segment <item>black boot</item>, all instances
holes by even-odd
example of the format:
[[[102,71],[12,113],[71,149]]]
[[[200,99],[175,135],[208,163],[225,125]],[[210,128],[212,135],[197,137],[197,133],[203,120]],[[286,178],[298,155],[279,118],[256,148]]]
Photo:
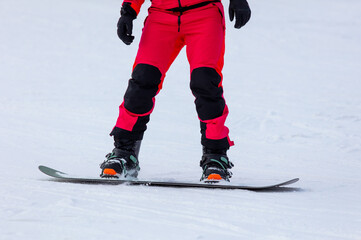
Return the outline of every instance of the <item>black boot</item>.
[[[136,141],[128,140],[121,140],[117,139],[115,142],[115,147],[112,152],[106,155],[106,160],[99,166],[102,170],[100,176],[104,178],[117,178],[122,177],[126,178],[129,177],[136,178],[140,169],[139,165],[138,156],[141,142],[140,140]]]
[[[205,147],[203,147],[203,155],[200,164],[203,170],[203,172],[202,176],[200,180],[202,181],[209,182],[213,182],[222,180],[229,181],[229,178],[231,178],[232,174],[228,169],[230,169],[233,167],[233,163],[229,161],[229,160],[226,153],[228,149],[224,149],[218,150],[208,149]]]

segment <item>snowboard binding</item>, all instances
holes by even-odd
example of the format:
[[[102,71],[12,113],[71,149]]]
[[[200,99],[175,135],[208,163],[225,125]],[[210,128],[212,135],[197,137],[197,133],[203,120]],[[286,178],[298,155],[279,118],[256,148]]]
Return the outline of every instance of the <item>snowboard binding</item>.
[[[234,166],[232,162],[230,162],[228,158],[226,153],[227,149],[217,150],[208,149],[204,147],[203,152],[202,160],[200,162],[200,166],[202,167],[203,171],[200,181],[203,181],[209,183],[215,183],[223,180],[229,182],[232,175],[232,172],[228,170]]]

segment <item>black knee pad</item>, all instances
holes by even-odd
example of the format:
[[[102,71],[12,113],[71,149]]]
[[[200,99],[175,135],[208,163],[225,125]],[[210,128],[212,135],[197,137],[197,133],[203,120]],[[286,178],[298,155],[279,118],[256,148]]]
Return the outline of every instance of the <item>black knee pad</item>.
[[[191,74],[191,78],[190,87],[192,92],[196,99],[195,102],[198,115],[201,120],[207,120],[216,118],[222,116],[225,106],[225,101],[223,97],[223,89],[220,85],[222,79],[215,69],[207,67],[201,67],[193,70]]]
[[[126,109],[133,113],[139,114],[143,114],[149,112],[153,107],[153,99],[157,93],[161,82],[161,78],[162,74],[158,68],[154,66],[146,64],[137,64],[132,73],[132,77],[129,81],[128,87],[124,97],[124,105]]]

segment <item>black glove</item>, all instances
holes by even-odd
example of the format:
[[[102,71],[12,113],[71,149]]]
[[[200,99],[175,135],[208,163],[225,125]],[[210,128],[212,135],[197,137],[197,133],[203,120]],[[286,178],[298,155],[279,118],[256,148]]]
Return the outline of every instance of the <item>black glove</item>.
[[[121,12],[121,16],[117,24],[117,34],[120,39],[126,44],[129,45],[133,42],[134,38],[132,35],[133,24],[133,20],[136,19],[137,15],[136,11],[130,6],[130,3],[126,2],[122,5]]]
[[[234,17],[235,14],[236,18],[234,27],[238,29],[244,26],[249,20],[251,16],[251,10],[247,1],[248,0],[230,0],[229,11],[230,22],[231,21],[233,21]]]

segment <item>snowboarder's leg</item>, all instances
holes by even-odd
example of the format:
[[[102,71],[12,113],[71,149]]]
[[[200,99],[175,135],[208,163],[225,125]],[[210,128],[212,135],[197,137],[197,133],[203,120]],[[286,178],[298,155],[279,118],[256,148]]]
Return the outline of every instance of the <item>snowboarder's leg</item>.
[[[124,97],[124,100],[120,107],[119,116],[114,129],[110,134],[116,138],[123,138],[137,140],[141,140],[146,129],[146,125],[149,120],[149,116],[153,110],[155,102],[155,97],[161,89],[164,78],[167,71],[181,49],[184,45],[183,39],[181,35],[177,30],[177,16],[159,11],[151,10],[145,24],[140,42],[138,51],[133,70],[132,77],[129,81],[129,85]]]
[[[225,47],[225,26],[223,16],[223,8],[220,2],[216,4],[210,4],[203,8],[199,9],[197,14],[187,15],[183,18],[184,28],[187,33],[186,38],[187,54],[191,69],[191,79],[190,86],[195,99],[196,108],[200,121],[202,137],[201,142],[203,146],[203,155],[201,165],[204,171],[202,179],[212,178],[229,180],[231,173],[227,170],[233,166],[229,161],[226,152],[233,143],[228,136],[229,131],[225,124],[228,113],[228,108],[223,96],[222,77],[223,60]],[[198,29],[192,27],[192,22],[196,22]]]
[[[229,129],[224,125],[228,113],[228,109],[223,96],[222,73],[225,45],[225,28],[223,16],[223,6],[218,2],[217,5],[210,4],[203,8],[195,9],[198,13],[194,14],[184,15],[183,21],[184,25],[183,28],[187,33],[186,38],[187,52],[187,56],[190,63],[191,73],[191,81],[190,86],[195,98],[195,102],[198,115],[201,122],[202,143],[205,147],[213,149],[228,149],[233,143],[229,140],[228,135]],[[197,28],[192,27],[195,22],[197,23]]]
[[[151,10],[144,27],[140,43],[131,78],[122,103],[119,108],[119,116],[115,126],[110,135],[114,136],[115,148],[112,154],[107,155],[107,159],[102,166],[102,176],[108,176],[113,174],[104,174],[104,170],[109,168],[114,170],[114,163],[111,167],[109,163],[116,161],[120,162],[115,174],[121,174],[118,169],[125,169],[122,165],[123,159],[129,159],[138,165],[138,155],[134,150],[137,144],[142,140],[146,125],[153,110],[155,101],[155,97],[161,89],[166,72],[184,45],[183,37],[177,30],[177,16],[162,12]],[[109,169],[110,173],[115,173]]]

